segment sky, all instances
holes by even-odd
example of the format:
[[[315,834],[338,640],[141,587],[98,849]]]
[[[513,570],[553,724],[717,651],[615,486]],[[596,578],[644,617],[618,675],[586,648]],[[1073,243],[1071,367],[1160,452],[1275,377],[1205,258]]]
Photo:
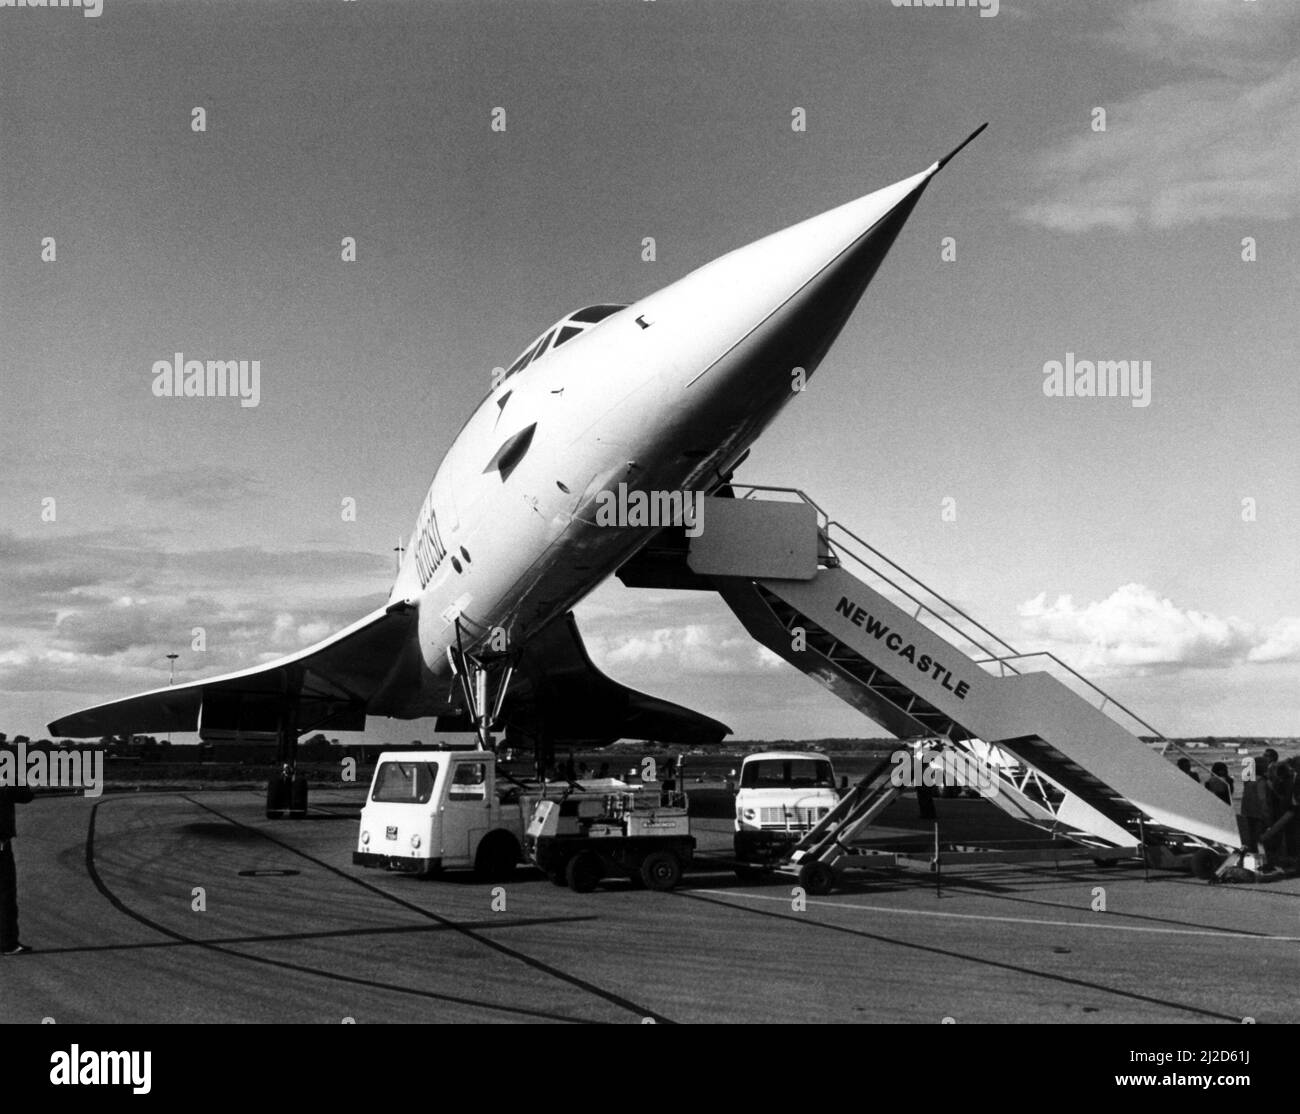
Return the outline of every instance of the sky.
[[[878,0],[184,0],[105,0],[97,17],[74,8],[0,8],[0,731],[40,737],[55,716],[167,682],[170,652],[180,681],[266,661],[323,637],[380,604],[434,468],[492,376],[550,322],[591,301],[633,301],[732,248],[923,169],[986,120],[990,127],[932,183],[817,376],[763,437],[737,479],[801,488],[856,532],[1022,649],[1048,649],[1101,683],[1165,734],[1300,734],[1300,465],[1295,447],[1300,336],[1300,6],[1286,0],[1139,0],[924,9]],[[874,724],[750,641],[720,600],[700,594],[627,590],[616,580],[597,589],[576,611],[595,661],[616,679],[723,719],[744,739],[882,734]],[[152,366],[175,355],[260,361],[259,401],[156,398]],[[1150,400],[1048,396],[1043,368],[1069,358],[1150,361]]]

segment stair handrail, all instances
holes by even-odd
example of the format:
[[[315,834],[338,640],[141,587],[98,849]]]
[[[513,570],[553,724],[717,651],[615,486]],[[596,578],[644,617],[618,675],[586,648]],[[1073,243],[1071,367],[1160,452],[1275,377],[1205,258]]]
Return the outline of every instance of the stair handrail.
[[[878,577],[988,656],[985,660],[973,659],[979,665],[997,664],[1000,670],[1021,674],[1012,663],[1034,657],[1047,658],[1103,698],[1097,709],[1104,711],[1107,704],[1113,705],[1145,729],[1161,745],[1160,752],[1164,755],[1171,748],[1203,769],[1207,769],[1205,762],[1172,740],[1105,690],[1050,651],[1019,652],[1008,642],[868,542],[843,523],[831,518],[828,512],[803,490],[796,487],[733,483],[732,492],[747,492],[739,498],[751,499],[761,492],[793,495],[814,508],[819,518],[819,530],[834,554],[843,553]],[[922,589],[985,636],[1005,649],[1008,653],[995,653],[939,611],[845,545],[835,545],[830,536],[831,529],[837,529],[898,572],[903,578]]]
[[[1021,652],[976,620],[841,523],[832,521],[829,526],[837,528],[897,570],[905,577],[926,591],[981,632],[1010,652],[999,654],[993,652],[905,588],[897,584],[847,547],[839,546],[842,551],[926,610],[989,656],[985,660],[973,659],[980,666],[997,663],[1000,669],[1007,669],[1016,674],[1022,672],[1011,663],[1037,657],[1048,659],[1099,695],[1103,699],[1098,709],[1104,711],[1107,704],[1112,704],[1162,743],[1162,755],[1171,745],[1177,751],[1203,767],[1203,763],[1169,740],[1164,734],[1101,687],[1050,651]]]
[[[751,499],[759,492],[771,492],[794,495],[815,509],[820,520],[819,529],[832,553],[838,557],[837,547],[830,537],[831,529],[837,529],[889,565],[905,578],[922,588],[952,612],[960,616],[989,639],[998,644],[1013,656],[1018,653],[1011,645],[873,546],[842,523],[832,519],[827,511],[801,489],[769,485],[731,483],[733,492],[742,491],[747,492],[740,498]],[[999,655],[951,621],[949,617],[940,612],[847,547],[840,547],[854,560],[944,624],[966,641],[995,660]],[[1007,665],[1014,672],[1018,672],[1013,666]]]
[[[965,620],[979,632],[1009,652],[1005,654],[997,654],[952,622],[950,618],[901,585],[896,584],[893,580],[843,544],[838,547],[854,560],[890,584],[912,601],[949,627],[984,653],[990,655],[990,660],[1004,660],[1022,656],[1012,645],[890,558],[877,549],[839,521],[830,521],[826,529],[838,529],[878,558],[887,563],[910,582],[918,586],[952,612]],[[1013,666],[1007,665],[1014,672],[1018,672]]]
[[[1049,659],[1102,697],[1104,702],[1098,708],[1104,708],[1107,703],[1112,704],[1123,711],[1137,723],[1144,727],[1154,737],[1164,743],[1173,746],[1181,752],[1183,748],[1179,747],[1144,719],[1083,674],[1050,651],[1043,650],[1012,655],[1019,660],[1035,657],[1044,657]]]

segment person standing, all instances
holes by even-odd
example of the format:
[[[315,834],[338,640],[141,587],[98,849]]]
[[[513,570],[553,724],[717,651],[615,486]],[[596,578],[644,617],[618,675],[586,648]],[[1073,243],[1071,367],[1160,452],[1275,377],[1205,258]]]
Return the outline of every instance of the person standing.
[[[1261,851],[1260,835],[1272,825],[1274,819],[1272,798],[1268,786],[1268,773],[1271,763],[1269,751],[1264,751],[1251,772],[1254,776],[1244,779],[1239,822],[1245,849],[1252,852]]]
[[[25,954],[32,950],[19,940],[16,867],[13,846],[16,833],[15,805],[29,803],[33,798],[33,792],[24,786],[0,786],[0,956],[9,957]]]
[[[1225,763],[1216,761],[1211,768],[1211,776],[1205,783],[1205,787],[1226,803],[1232,805],[1233,783]]]

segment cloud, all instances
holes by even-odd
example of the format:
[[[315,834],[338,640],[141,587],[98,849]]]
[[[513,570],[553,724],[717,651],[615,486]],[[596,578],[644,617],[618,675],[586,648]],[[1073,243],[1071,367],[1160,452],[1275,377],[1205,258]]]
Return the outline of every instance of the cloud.
[[[128,486],[153,503],[165,502],[182,505],[199,511],[209,511],[262,498],[265,492],[263,481],[250,473],[219,464],[161,469],[135,477]]]
[[[1264,75],[1288,59],[1292,34],[1300,19],[1300,10],[1293,3],[1245,3],[1241,0],[1147,0],[1137,3],[1126,3],[1119,11],[1115,25],[1101,34],[1108,43],[1150,59],[1232,75]]]
[[[681,674],[743,674],[758,668],[772,668],[781,665],[781,659],[750,639],[722,633],[714,625],[695,623],[676,627],[659,627],[616,636],[598,636],[585,639],[593,657],[612,668],[630,665],[641,667],[651,664],[664,667],[664,671]]]
[[[115,696],[158,686],[167,676],[166,653],[178,651],[177,678],[184,680],[252,665],[306,646],[345,626],[381,604],[391,571],[387,555],[341,550],[266,551],[253,547],[183,551],[164,549],[158,537],[145,532],[107,532],[22,537],[0,530],[0,692],[60,691]],[[192,650],[195,628],[202,627],[206,650]]]
[[[1266,632],[1263,641],[1253,647],[1248,655],[1248,661],[1262,663],[1280,661],[1293,661],[1300,660],[1300,618],[1287,618],[1279,621]]]
[[[1215,73],[1169,82],[1122,101],[1107,103],[1107,131],[1085,131],[1049,149],[1031,163],[1029,176],[1038,197],[1019,209],[1023,220],[1066,232],[1083,232],[1098,228],[1129,230],[1143,225],[1163,229],[1222,219],[1285,219],[1300,212],[1300,100],[1300,61],[1284,48],[1300,28],[1300,4],[1279,5],[1264,16],[1243,15],[1242,9],[1266,5],[1224,5],[1205,0],[1159,0],[1132,8],[1102,38],[1114,45],[1187,68]]]
[[[1300,619],[1285,619],[1264,630],[1243,621],[1180,607],[1144,585],[1130,584],[1118,588],[1106,599],[1079,605],[1067,594],[1048,604],[1044,592],[1017,608],[1027,636],[1043,642],[1069,664],[1085,673],[1163,670],[1191,667],[1223,667],[1243,661],[1262,662],[1300,659]]]
[[[254,546],[182,550],[164,546],[157,533],[141,531],[111,531],[23,536],[0,529],[0,623],[8,617],[8,608],[63,602],[69,593],[100,591],[122,594],[179,597],[199,583],[207,590],[247,589],[252,585],[281,590],[286,583],[335,585],[353,580],[385,585],[391,576],[391,556],[365,551],[319,548],[291,550],[270,550]]]

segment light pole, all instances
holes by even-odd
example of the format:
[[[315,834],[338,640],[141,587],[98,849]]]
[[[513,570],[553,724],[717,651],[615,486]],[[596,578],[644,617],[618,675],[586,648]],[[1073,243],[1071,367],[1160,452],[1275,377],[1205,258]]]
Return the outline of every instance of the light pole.
[[[166,655],[169,661],[169,686],[174,683],[174,673],[175,661],[179,655],[173,652]],[[167,740],[169,747],[171,742],[171,732],[169,728],[167,735]]]

